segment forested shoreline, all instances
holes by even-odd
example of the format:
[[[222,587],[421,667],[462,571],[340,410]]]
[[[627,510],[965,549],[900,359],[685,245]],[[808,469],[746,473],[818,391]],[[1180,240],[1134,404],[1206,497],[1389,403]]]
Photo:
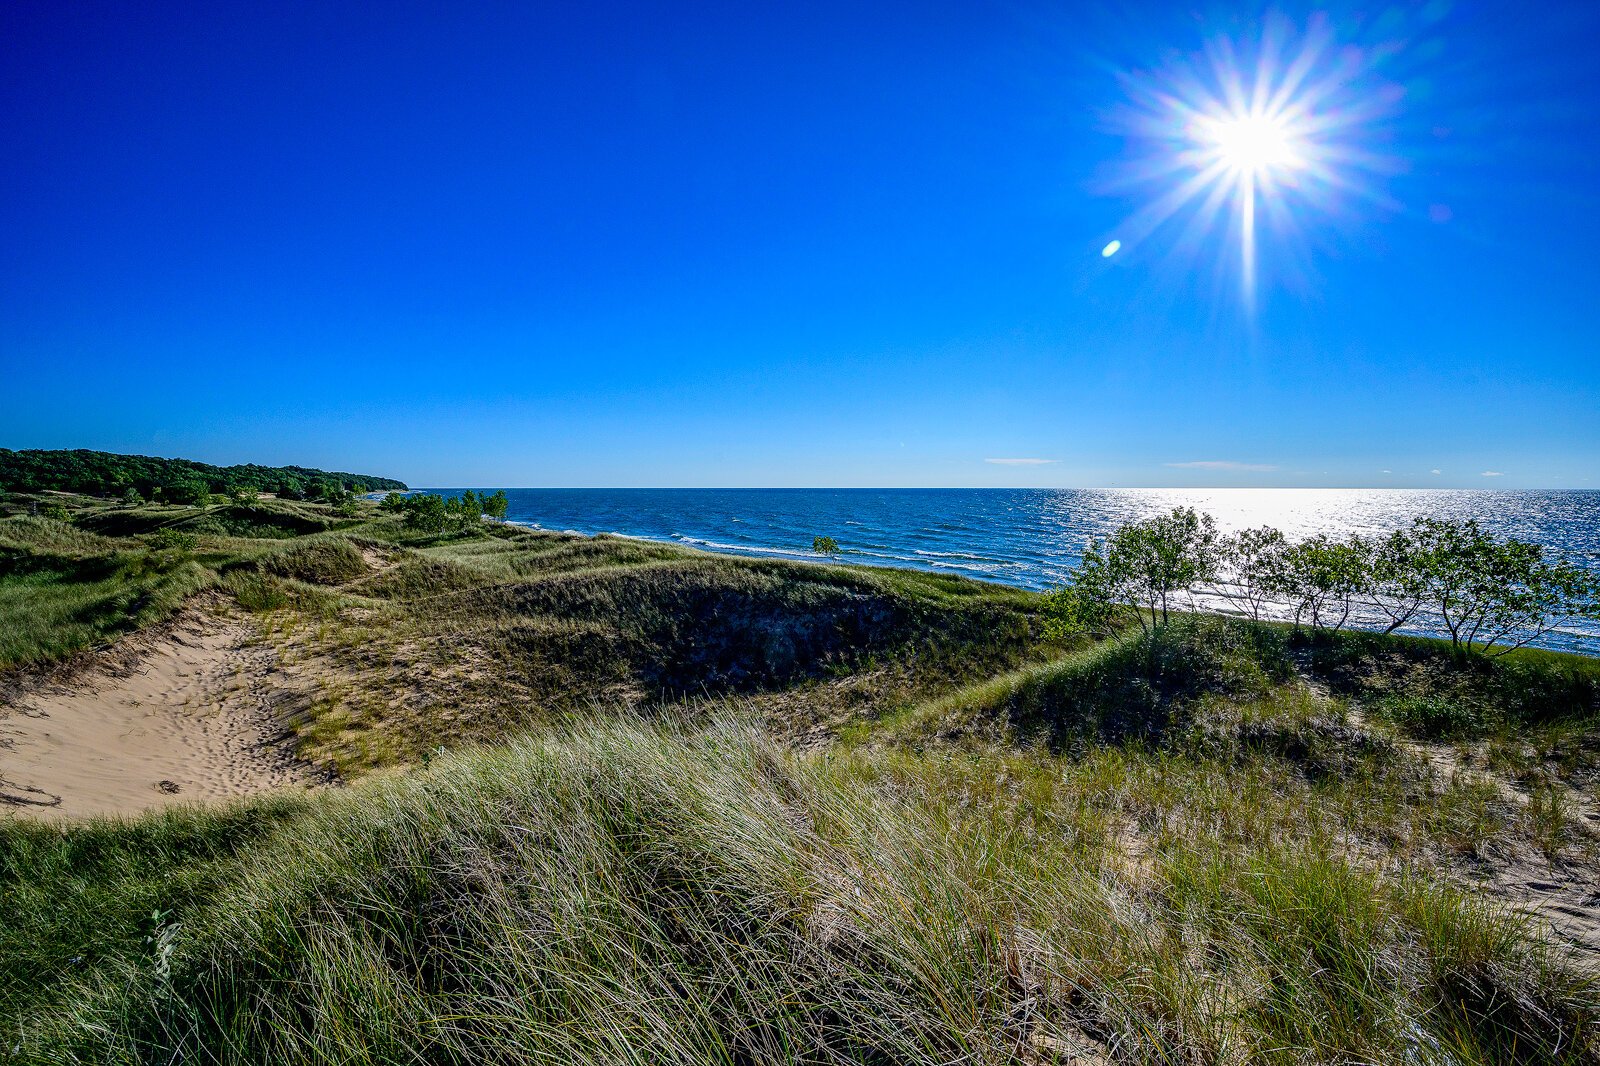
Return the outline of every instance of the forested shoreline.
[[[142,499],[178,503],[196,502],[214,494],[230,495],[239,492],[270,493],[288,499],[321,499],[352,493],[407,490],[405,482],[372,475],[330,471],[300,466],[278,467],[244,464],[222,467],[191,460],[111,453],[84,449],[60,450],[15,450],[0,448],[0,491],[19,493],[61,491],[118,499],[134,493]]]

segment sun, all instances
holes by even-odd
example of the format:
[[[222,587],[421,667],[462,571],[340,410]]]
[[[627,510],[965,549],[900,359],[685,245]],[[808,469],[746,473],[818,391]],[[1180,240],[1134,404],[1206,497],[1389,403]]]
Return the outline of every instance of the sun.
[[[1216,158],[1235,174],[1259,175],[1280,170],[1292,170],[1305,164],[1304,146],[1298,143],[1288,121],[1281,116],[1258,114],[1241,114],[1219,118],[1205,117],[1197,121],[1195,134],[1197,142],[1209,146]]]
[[[1117,229],[1118,249],[1134,248],[1160,230],[1177,235],[1172,251],[1191,258],[1216,249],[1212,238],[1221,227],[1233,230],[1235,252],[1220,261],[1237,267],[1246,306],[1255,304],[1258,235],[1291,239],[1302,235],[1317,216],[1331,216],[1357,201],[1385,202],[1379,180],[1395,170],[1393,159],[1377,151],[1376,125],[1388,119],[1400,95],[1377,72],[1384,52],[1354,46],[1325,18],[1315,19],[1301,31],[1276,15],[1252,38],[1212,40],[1204,50],[1176,60],[1156,71],[1129,71],[1120,78],[1128,97],[1112,122],[1127,134],[1130,154],[1112,188],[1134,187],[1154,194]]]

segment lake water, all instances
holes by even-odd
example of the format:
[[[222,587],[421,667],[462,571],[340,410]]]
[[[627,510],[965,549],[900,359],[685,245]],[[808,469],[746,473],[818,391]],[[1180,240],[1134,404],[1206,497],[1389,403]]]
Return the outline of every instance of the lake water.
[[[1577,562],[1600,569],[1600,491],[1547,491],[1252,489],[507,489],[510,520],[538,528],[592,534],[606,532],[678,543],[705,550],[776,558],[816,560],[809,547],[814,536],[831,536],[839,543],[843,561],[938,571],[1036,589],[1059,585],[1089,539],[1104,536],[1123,523],[1186,505],[1210,513],[1224,531],[1271,524],[1293,538],[1314,534],[1375,534],[1408,526],[1416,516],[1475,518],[1492,533],[1534,541]],[[1600,626],[1585,622],[1564,626],[1543,644],[1600,655]],[[432,489],[450,495],[461,489]]]

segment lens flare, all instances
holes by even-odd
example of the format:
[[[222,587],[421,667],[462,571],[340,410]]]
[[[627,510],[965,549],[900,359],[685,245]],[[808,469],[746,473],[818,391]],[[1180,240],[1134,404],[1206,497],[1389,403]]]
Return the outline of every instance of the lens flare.
[[[1372,200],[1387,203],[1379,179],[1395,169],[1393,160],[1373,148],[1376,125],[1395,111],[1399,92],[1377,76],[1382,51],[1339,40],[1329,20],[1319,18],[1299,33],[1286,20],[1274,18],[1254,38],[1224,38],[1160,71],[1122,74],[1129,103],[1112,117],[1134,151],[1113,182],[1113,191],[1142,190],[1150,199],[1119,228],[1122,241],[1143,243],[1170,223],[1182,222],[1173,251],[1198,258],[1225,221],[1235,232],[1241,287],[1246,306],[1254,306],[1257,286],[1258,215],[1277,236],[1294,237],[1318,215],[1336,215],[1346,201]]]

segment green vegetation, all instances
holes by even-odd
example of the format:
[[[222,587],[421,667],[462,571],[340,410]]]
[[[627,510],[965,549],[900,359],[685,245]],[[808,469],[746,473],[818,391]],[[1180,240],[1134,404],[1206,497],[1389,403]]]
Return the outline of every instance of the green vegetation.
[[[346,788],[72,826],[0,820],[0,1060],[33,1063],[953,1063],[1592,1063],[1600,1060],[1600,977],[1540,920],[1516,916],[1506,883],[1600,876],[1600,838],[1588,819],[1600,774],[1600,661],[1527,649],[1487,656],[1481,635],[1452,643],[1347,630],[1337,570],[1349,545],[1293,545],[1266,530],[1224,539],[1198,514],[1168,516],[1099,545],[1070,587],[1047,597],[934,574],[705,555],[666,544],[529,531],[494,522],[491,501],[478,495],[329,503],[246,500],[189,509],[62,498],[71,522],[21,515],[0,520],[0,679],[159,618],[196,590],[253,614],[286,668],[317,680],[317,697],[290,721],[302,754],[342,773]],[[1299,625],[1186,613],[1188,588],[1243,570],[1236,603],[1280,596],[1290,573],[1316,595]],[[1361,556],[1373,583],[1410,589],[1418,538]]]
[[[798,758],[746,726],[651,724],[626,719],[437,761],[425,771],[332,795],[297,817],[271,810],[165,816],[192,876],[154,902],[134,871],[116,889],[152,906],[88,930],[99,965],[27,954],[52,968],[47,991],[23,981],[29,1044],[61,1061],[142,1061],[171,1055],[227,1062],[1064,1062],[1095,1052],[1130,1061],[1401,1061],[1437,1049],[1456,1062],[1581,1061],[1596,1048],[1593,987],[1480,902],[1412,878],[1387,878],[1353,863],[1334,822],[1264,817],[1257,796],[1232,794],[1212,772],[1104,756],[1069,764],[997,754],[969,759],[878,757]],[[65,892],[82,870],[37,830],[23,831],[31,893]],[[1129,864],[1117,819],[1130,802],[1150,828],[1143,863]],[[1201,824],[1158,829],[1189,803]],[[74,899],[56,925],[74,923],[85,904]],[[264,839],[237,840],[280,818]]]
[[[813,553],[824,556],[831,557],[837,556],[840,551],[838,543],[834,538],[827,536],[818,536],[813,538],[812,547]]]
[[[459,497],[443,497],[436,494],[420,493],[409,494],[391,493],[382,499],[379,509],[404,516],[408,528],[431,533],[440,533],[447,529],[457,530],[472,529],[485,517],[504,521],[508,506],[507,496],[502,489],[493,494],[478,494],[468,489]]]
[[[391,479],[297,467],[265,467],[252,464],[220,467],[188,460],[125,455],[87,450],[12,450],[0,448],[0,491],[26,493],[57,491],[120,499],[129,505],[148,500],[185,504],[204,502],[211,493],[225,495],[270,492],[287,499],[332,498],[344,493],[406,489],[405,484]]]
[[[0,521],[0,681],[4,667],[45,663],[166,617],[191,595],[213,582],[214,574],[168,542],[146,545],[104,538],[57,519],[20,516]]]
[[[1192,604],[1195,591],[1214,588],[1256,621],[1269,601],[1282,600],[1291,608],[1296,629],[1306,623],[1315,631],[1339,632],[1359,605],[1373,607],[1389,619],[1389,634],[1429,607],[1439,617],[1456,651],[1504,655],[1539,639],[1560,623],[1575,617],[1600,618],[1600,576],[1568,560],[1546,560],[1541,546],[1513,538],[1497,540],[1472,521],[1418,519],[1411,529],[1376,541],[1354,535],[1340,542],[1321,534],[1293,544],[1271,527],[1245,531],[1230,538],[1220,537],[1210,516],[1180,507],[1169,513],[1124,525],[1108,540],[1091,544],[1067,585],[1052,601],[1052,624],[1057,632],[1079,629],[1094,632],[1130,614],[1146,632],[1169,622],[1173,606],[1184,596]]]

